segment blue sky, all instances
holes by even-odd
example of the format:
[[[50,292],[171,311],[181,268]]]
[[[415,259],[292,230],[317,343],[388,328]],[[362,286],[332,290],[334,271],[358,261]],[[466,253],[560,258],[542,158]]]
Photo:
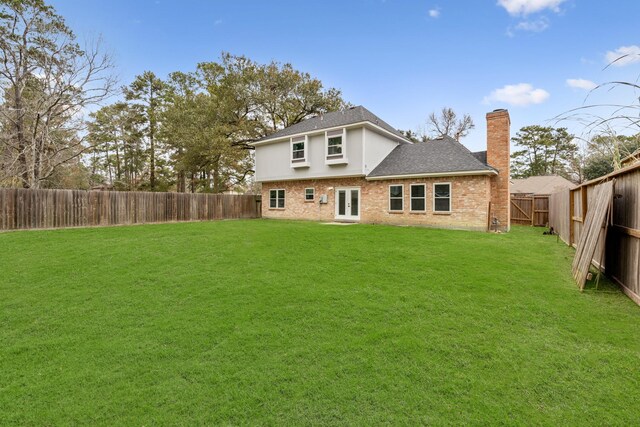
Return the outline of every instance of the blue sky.
[[[637,22],[640,11],[640,1],[558,0],[476,0],[404,1],[396,0],[284,1],[56,0],[51,3],[81,38],[102,35],[107,48],[113,52],[122,83],[127,84],[139,73],[150,69],[163,78],[171,71],[191,71],[198,62],[216,60],[221,51],[245,55],[259,62],[290,62],[297,68],[321,79],[325,85],[340,88],[346,101],[365,106],[395,127],[415,130],[423,126],[429,113],[444,106],[472,115],[477,127],[463,142],[473,150],[485,149],[485,113],[496,108],[509,108],[512,120],[512,136],[521,126],[544,123],[558,114],[583,104],[590,84],[616,80],[635,81],[640,74],[640,55],[604,70],[608,58],[619,52],[640,52],[640,33]],[[591,94],[588,102],[632,102],[635,96],[628,89]],[[582,130],[576,123],[568,122],[569,129],[578,133]],[[585,79],[569,83],[568,79]]]

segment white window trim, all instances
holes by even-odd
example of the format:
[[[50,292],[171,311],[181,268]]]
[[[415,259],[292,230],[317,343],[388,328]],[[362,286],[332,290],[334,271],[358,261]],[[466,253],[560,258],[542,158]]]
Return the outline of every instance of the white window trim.
[[[409,194],[410,208],[410,212],[426,212],[426,201],[427,195],[426,184],[422,183],[418,183],[414,184],[410,184]],[[423,199],[424,201],[424,209],[422,210],[414,210],[412,206],[412,200],[414,199]],[[424,196],[422,197],[413,197],[412,194],[412,189],[413,187],[417,187],[421,185],[424,189]]]
[[[278,209],[282,210],[286,208],[286,190],[282,188],[279,188],[275,189],[269,189],[269,209]],[[283,203],[283,207],[278,207],[278,203],[279,197],[278,199],[278,194],[279,190],[284,192]],[[276,207],[271,207],[271,198],[270,196],[272,191],[276,191]]]
[[[290,160],[292,168],[303,167],[309,167],[310,165],[308,159],[309,140],[308,135],[304,135],[302,142],[299,137],[294,137],[290,138]],[[293,155],[294,151],[294,144],[300,143],[301,142],[305,145],[303,150],[304,156],[302,159],[294,159]]]
[[[404,184],[390,184],[388,190],[388,210],[391,212],[403,212],[404,210]],[[391,199],[392,201],[391,192],[391,187],[395,187],[396,186],[400,186],[402,189],[401,197],[395,197],[392,199],[400,199],[402,202],[402,209],[398,210],[391,209]]]
[[[433,198],[432,208],[434,213],[451,213],[452,211],[452,186],[451,182],[434,182],[432,187],[433,195],[432,200]],[[437,185],[448,185],[449,187],[449,209],[448,211],[436,210],[435,207],[436,196],[435,187]]]
[[[341,157],[337,157],[329,158],[329,133],[333,133],[336,131],[325,131],[325,164],[329,165],[336,164],[343,164],[348,163],[347,158],[347,153],[346,149],[347,145],[347,128],[342,128]],[[331,135],[332,138],[338,136],[334,134],[335,135]],[[333,156],[338,156],[334,154]]]
[[[315,188],[313,187],[308,187],[304,189],[304,201],[306,202],[310,202],[315,201]],[[312,190],[312,199],[307,199],[307,190]]]

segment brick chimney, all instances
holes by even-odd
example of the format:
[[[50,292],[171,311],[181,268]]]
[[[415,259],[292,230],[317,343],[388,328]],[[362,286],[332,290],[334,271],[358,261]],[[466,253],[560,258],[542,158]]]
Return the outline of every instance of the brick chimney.
[[[498,221],[497,229],[503,231],[509,231],[510,227],[510,117],[508,111],[504,109],[499,109],[486,114],[487,126],[487,164],[498,170],[498,175],[491,178],[491,216],[490,220],[492,225],[491,229],[495,229],[494,220]]]

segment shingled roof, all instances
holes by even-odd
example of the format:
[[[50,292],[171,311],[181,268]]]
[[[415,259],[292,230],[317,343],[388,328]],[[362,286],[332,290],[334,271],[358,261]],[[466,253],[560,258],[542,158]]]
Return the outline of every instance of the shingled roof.
[[[410,142],[403,134],[396,129],[362,106],[356,106],[344,110],[322,114],[318,116],[308,119],[278,131],[255,142],[260,142],[298,134],[337,127],[364,122],[369,122],[380,127],[396,136],[403,142]]]
[[[560,176],[554,175],[547,175],[543,176],[533,176],[522,179],[511,179],[511,193],[518,194],[536,194],[543,195],[551,194],[568,189],[576,188],[576,185],[570,181]]]
[[[479,153],[471,153],[467,148],[451,137],[445,136],[444,137],[422,143],[399,145],[366,177],[370,178],[409,175],[434,174],[443,173],[466,172],[495,173],[496,170],[481,160],[485,156]]]

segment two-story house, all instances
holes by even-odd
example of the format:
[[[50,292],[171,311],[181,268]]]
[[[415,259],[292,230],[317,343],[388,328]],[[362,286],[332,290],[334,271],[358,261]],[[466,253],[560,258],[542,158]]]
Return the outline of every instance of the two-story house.
[[[417,225],[484,230],[488,228],[509,230],[509,203],[510,119],[507,110],[497,110],[487,114],[487,151],[473,153],[454,139],[446,137],[423,143],[412,143],[398,131],[362,106],[341,111],[328,113],[303,121],[255,142],[255,179],[262,184],[262,213],[264,218],[277,218]]]

